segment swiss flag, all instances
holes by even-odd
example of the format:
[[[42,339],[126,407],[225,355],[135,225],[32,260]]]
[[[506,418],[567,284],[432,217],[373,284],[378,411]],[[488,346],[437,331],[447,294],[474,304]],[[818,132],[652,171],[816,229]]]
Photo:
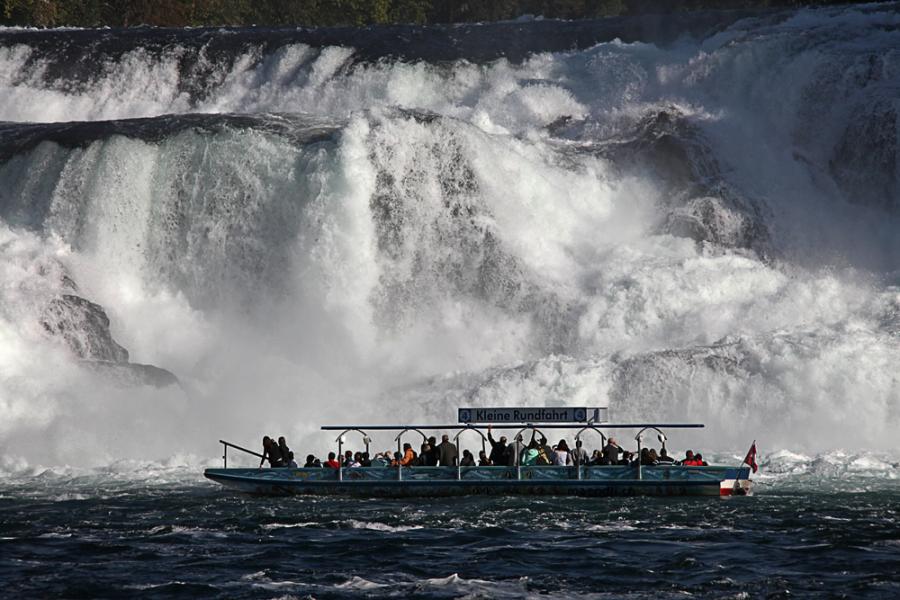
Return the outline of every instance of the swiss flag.
[[[751,467],[753,472],[756,473],[758,470],[758,466],[756,462],[756,458],[757,450],[756,445],[754,440],[744,460],[743,459],[743,464],[746,464]]]

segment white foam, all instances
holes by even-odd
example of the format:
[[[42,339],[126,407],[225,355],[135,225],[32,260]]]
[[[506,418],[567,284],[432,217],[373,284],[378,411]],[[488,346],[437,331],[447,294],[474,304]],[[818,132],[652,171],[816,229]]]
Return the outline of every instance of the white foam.
[[[315,429],[322,422],[447,420],[461,404],[612,404],[614,419],[706,420],[709,430],[677,444],[738,453],[755,437],[765,449],[795,448],[807,458],[769,453],[771,473],[842,471],[892,477],[891,460],[864,453],[891,449],[898,419],[900,356],[896,315],[900,314],[898,217],[892,213],[853,204],[836,189],[828,162],[855,112],[890,101],[898,78],[896,18],[890,12],[837,10],[800,13],[780,26],[746,22],[706,42],[683,41],[669,48],[614,42],[577,52],[538,54],[521,63],[354,63],[352,49],[286,46],[267,56],[251,48],[193,105],[180,88],[177,47],[157,58],[138,49],[105,66],[95,82],[64,88],[46,81],[46,64],[23,45],[0,48],[0,120],[100,119],[188,112],[284,112],[322,114],[339,127],[333,138],[307,145],[256,129],[187,130],[150,143],[117,135],[73,148],[45,142],[0,164],[0,198],[15,222],[37,221],[37,232],[0,223],[0,426],[2,471],[25,473],[29,464],[97,466],[135,458],[134,471],[168,472],[151,461],[174,455],[212,456],[219,437],[254,446],[263,434],[286,434],[296,451],[320,453],[334,441]],[[646,113],[677,110],[698,133],[726,182],[757,207],[778,260],[659,233],[670,199],[658,180],[618,167],[584,147],[618,137]],[[181,379],[181,389],[120,388],[87,369],[39,325],[41,307],[63,291],[62,273],[73,276],[83,296],[106,307],[114,336],[139,360],[170,369]],[[558,139],[545,128],[563,116],[582,126],[585,139]],[[880,78],[858,84],[872,55],[879,58]],[[828,452],[843,445],[866,451],[832,460]],[[394,107],[432,111],[438,119],[397,112]],[[737,230],[723,211],[726,234]],[[109,477],[131,469],[117,463]]]

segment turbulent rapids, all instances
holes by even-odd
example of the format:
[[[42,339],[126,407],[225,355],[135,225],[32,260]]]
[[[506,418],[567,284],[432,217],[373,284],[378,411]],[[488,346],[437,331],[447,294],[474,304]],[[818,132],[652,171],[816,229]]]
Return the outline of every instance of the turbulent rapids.
[[[761,449],[823,454],[841,449],[888,452],[900,422],[900,4],[861,7],[750,14],[705,14],[687,31],[642,18],[576,23],[540,21],[429,29],[402,27],[353,31],[258,30],[0,31],[0,468],[34,465],[105,465],[118,460],[214,455],[216,436],[245,441],[269,433],[287,435],[299,447],[325,447],[318,423],[446,420],[459,405],[609,405],[616,419],[704,420],[715,434],[697,443],[720,452],[743,450],[754,431]]]

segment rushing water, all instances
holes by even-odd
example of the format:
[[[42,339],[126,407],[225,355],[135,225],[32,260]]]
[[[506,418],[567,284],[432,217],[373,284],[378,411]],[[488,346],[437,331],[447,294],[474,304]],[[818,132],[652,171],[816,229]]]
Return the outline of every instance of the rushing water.
[[[191,470],[139,468],[99,473],[52,473],[7,481],[0,489],[0,568],[5,596],[63,597],[374,598],[562,598],[678,598],[835,597],[896,598],[900,591],[900,481],[845,471],[840,478],[823,474],[812,465],[794,462],[790,477],[763,477],[753,498],[697,499],[472,498],[448,500],[261,499],[224,493],[216,486],[200,482]]]
[[[456,27],[347,30],[0,30],[0,594],[24,596],[217,595],[223,597],[621,595],[898,595],[897,455],[900,397],[900,6],[892,2],[853,7],[563,23],[543,20]],[[692,447],[734,465],[756,438],[764,467],[757,497],[724,501],[478,500],[428,502],[272,501],[235,497],[198,479],[222,438],[254,447],[263,434],[287,436],[293,448],[323,454],[333,442],[319,424],[453,421],[457,406],[560,406],[609,405],[614,421],[703,421],[706,430],[670,436],[673,452]]]

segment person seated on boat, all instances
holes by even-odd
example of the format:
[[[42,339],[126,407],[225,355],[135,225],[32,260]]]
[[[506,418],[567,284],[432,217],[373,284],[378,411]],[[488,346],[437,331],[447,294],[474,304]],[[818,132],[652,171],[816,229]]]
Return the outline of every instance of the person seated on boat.
[[[298,468],[298,464],[294,459],[294,455],[293,451],[288,451],[286,466],[290,468]]]
[[[399,466],[412,466],[417,457],[416,453],[413,450],[409,443],[405,443],[403,446],[403,454],[399,461]]]
[[[400,451],[395,451],[393,454],[393,458],[390,463],[391,468],[392,467],[399,467],[400,465],[400,461],[402,460],[403,456]]]
[[[619,456],[622,450],[618,445],[614,437],[610,437],[603,449],[603,454],[610,465],[620,464],[620,460]]]
[[[468,449],[464,449],[463,452],[462,458],[460,461],[460,467],[472,467],[476,466],[475,458],[472,454]]]
[[[695,456],[695,462],[698,463],[694,466],[709,466],[708,464],[703,458],[701,453],[696,453]]]
[[[378,467],[386,467],[390,466],[393,459],[393,455],[391,451],[387,450],[376,454],[374,458],[371,462],[371,466]]]
[[[653,457],[654,452],[647,448],[642,448],[640,454],[640,464],[643,466],[652,466],[657,464]]]
[[[599,466],[603,464],[603,456],[601,450],[594,450],[588,462],[584,463],[593,466]]]
[[[552,454],[553,459],[552,464],[556,466],[567,466],[572,464],[572,460],[567,443],[564,439],[557,444],[553,456]]]
[[[527,447],[522,453],[520,464],[528,466],[537,464],[538,457],[540,452],[538,443],[533,438],[529,443]]]
[[[637,462],[634,459],[634,453],[627,451],[622,450],[622,458],[611,464],[616,464],[622,466],[628,466],[633,464],[633,462]]]
[[[492,436],[492,425],[488,424],[488,434],[487,438],[491,445],[491,452],[489,458],[492,465],[502,465],[509,464],[506,456],[507,452],[507,438],[503,435],[498,442]]]
[[[478,466],[490,466],[493,464],[492,462],[484,450],[479,451]]]
[[[600,451],[600,458],[598,463],[595,463],[599,466],[608,466],[614,464],[614,463],[610,461],[605,452],[606,451]]]
[[[349,450],[346,450],[342,462],[344,468],[349,468],[353,460],[353,452]]]
[[[674,463],[674,459],[667,454],[667,450],[664,444],[660,451],[657,459],[659,464],[670,465]]]
[[[306,457],[306,463],[304,464],[304,468],[321,468],[322,466],[321,461],[311,454]]]
[[[581,439],[576,439],[576,447],[571,453],[572,464],[579,465],[590,465],[591,460],[586,449],[583,448],[583,443]]]
[[[367,452],[362,452],[361,454],[360,465],[363,467],[370,467],[372,466],[372,462],[369,457],[369,453]]]
[[[263,441],[263,455],[262,455],[259,467],[261,468],[264,462],[268,461],[271,468],[283,467],[284,463],[278,446],[269,436],[264,436]]]
[[[291,453],[290,449],[287,445],[284,435],[278,438],[278,447],[284,463],[287,464],[289,460],[288,458]]]
[[[456,445],[449,441],[449,435],[445,434],[442,437],[442,443],[438,446],[439,462],[440,466],[456,466],[459,456],[458,450]]]
[[[357,452],[352,455],[350,462],[346,466],[349,468],[358,468],[362,466],[361,460],[362,456],[360,452]]]
[[[681,466],[703,466],[702,460],[697,460],[697,458],[694,454],[692,450],[687,450],[685,454],[685,458],[681,462]]]
[[[341,464],[337,461],[335,452],[328,452],[328,460],[324,464],[325,467],[336,469],[340,469]]]

